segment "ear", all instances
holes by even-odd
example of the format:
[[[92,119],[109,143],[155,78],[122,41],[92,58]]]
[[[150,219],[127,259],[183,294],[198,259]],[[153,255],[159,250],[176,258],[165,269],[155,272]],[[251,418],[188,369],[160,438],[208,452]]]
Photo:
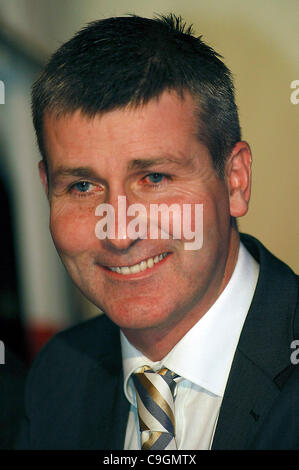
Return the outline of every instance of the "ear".
[[[251,184],[251,167],[252,157],[250,148],[247,142],[242,141],[237,143],[233,149],[226,163],[226,174],[229,190],[230,212],[231,216],[238,217],[245,215],[247,212],[250,198]]]
[[[38,165],[39,171],[40,179],[44,188],[47,198],[49,198],[49,194],[48,189],[49,189],[48,182],[48,175],[47,171],[46,164],[43,160],[41,160]]]

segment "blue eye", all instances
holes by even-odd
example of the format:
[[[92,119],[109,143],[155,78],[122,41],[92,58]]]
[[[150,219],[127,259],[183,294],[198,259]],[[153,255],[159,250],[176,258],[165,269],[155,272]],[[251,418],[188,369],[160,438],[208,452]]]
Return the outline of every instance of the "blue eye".
[[[83,181],[76,183],[74,186],[74,188],[80,192],[88,192],[89,189],[90,191],[90,183],[85,181]]]
[[[153,173],[149,175],[148,176],[149,180],[150,178],[151,183],[155,183],[156,184],[161,182],[164,176],[163,174],[159,173]]]

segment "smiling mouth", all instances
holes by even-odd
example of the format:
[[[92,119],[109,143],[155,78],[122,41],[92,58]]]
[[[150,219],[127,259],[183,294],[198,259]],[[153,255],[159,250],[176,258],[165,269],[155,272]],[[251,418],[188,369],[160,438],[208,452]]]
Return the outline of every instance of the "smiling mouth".
[[[115,272],[122,275],[136,274],[145,271],[154,267],[154,266],[162,261],[167,257],[169,253],[167,252],[161,254],[154,257],[149,258],[140,262],[140,263],[130,266],[114,267],[110,267],[106,266],[106,268],[110,271]]]

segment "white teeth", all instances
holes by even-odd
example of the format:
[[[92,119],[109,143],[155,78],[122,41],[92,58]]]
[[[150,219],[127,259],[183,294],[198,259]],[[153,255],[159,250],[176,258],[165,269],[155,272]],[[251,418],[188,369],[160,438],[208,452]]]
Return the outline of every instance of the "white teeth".
[[[140,267],[139,265],[135,265],[131,267],[130,270],[131,272],[135,273],[139,273],[140,271]]]
[[[146,260],[144,260],[137,264],[129,267],[109,267],[108,269],[114,272],[116,272],[123,275],[133,274],[138,273],[154,266],[154,264],[158,263],[164,259],[167,255],[167,253],[163,253],[163,254],[158,255],[153,258],[150,258]]]
[[[130,274],[130,268],[128,267],[122,267],[120,268],[121,270],[121,274],[127,275],[125,274]]]
[[[141,271],[145,271],[147,268],[147,263],[146,261],[142,261],[140,264],[140,269]]]

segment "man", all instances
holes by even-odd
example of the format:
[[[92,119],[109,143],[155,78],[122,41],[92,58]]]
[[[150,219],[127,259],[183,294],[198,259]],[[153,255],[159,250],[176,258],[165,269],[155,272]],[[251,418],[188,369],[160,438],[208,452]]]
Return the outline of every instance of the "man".
[[[250,194],[251,172],[251,153],[248,144],[242,141],[230,72],[214,51],[173,15],[152,20],[134,16],[105,19],[91,23],[56,52],[33,88],[33,119],[43,159],[39,165],[41,179],[50,203],[50,228],[55,245],[70,276],[86,297],[102,310],[104,314],[61,333],[48,343],[35,361],[28,380],[26,395],[26,421],[18,447],[33,449],[216,449],[295,448],[299,446],[299,421],[295,411],[299,392],[298,370],[290,359],[292,342],[298,338],[298,317],[295,313],[298,279],[290,269],[274,257],[253,237],[239,235],[235,219],[247,213]],[[153,205],[170,209],[168,226],[158,217],[153,223]],[[131,223],[138,207],[142,216],[133,231]],[[197,249],[190,249],[190,233],[199,238]],[[122,212],[123,202],[128,210],[124,217]]]

